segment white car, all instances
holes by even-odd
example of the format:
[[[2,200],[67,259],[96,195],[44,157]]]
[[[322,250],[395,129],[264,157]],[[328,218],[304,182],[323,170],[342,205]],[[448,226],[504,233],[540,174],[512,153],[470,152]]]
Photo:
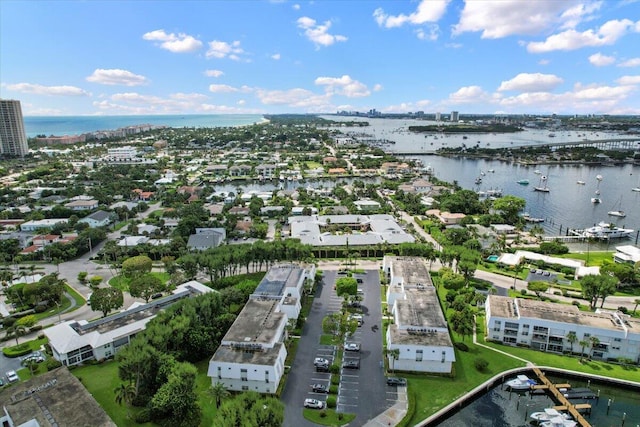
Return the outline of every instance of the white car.
[[[324,408],[324,402],[316,399],[308,399],[310,398],[306,399],[305,398],[304,405],[305,408],[320,409]]]
[[[345,352],[346,351],[359,352],[360,350],[360,344],[356,343],[346,343],[344,347]]]
[[[327,359],[323,358],[315,358],[314,361],[314,366],[322,366],[329,365],[329,361]]]
[[[11,371],[7,371],[6,374],[8,382],[11,383],[19,381],[19,378],[16,372],[17,371],[12,370]]]

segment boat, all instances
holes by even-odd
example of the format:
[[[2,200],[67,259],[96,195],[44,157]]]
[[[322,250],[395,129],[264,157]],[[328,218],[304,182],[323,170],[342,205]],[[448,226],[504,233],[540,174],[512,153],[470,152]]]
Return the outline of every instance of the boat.
[[[620,217],[622,218],[627,217],[625,211],[621,209],[622,196],[614,206],[612,210],[608,211],[607,215],[611,216]]]
[[[555,417],[547,421],[543,421],[539,426],[548,427],[574,427],[578,425],[577,422],[569,418],[570,419],[560,416],[559,417]]]
[[[525,219],[526,222],[533,223],[541,223],[545,221],[545,219],[543,218],[532,217],[529,213],[525,213],[521,216]]]
[[[603,221],[592,227],[585,229],[582,236],[589,238],[604,239],[610,239],[623,238],[630,237],[635,230],[622,228]]]
[[[560,412],[553,408],[545,408],[544,411],[535,412],[530,415],[530,418],[538,422],[549,421],[554,418],[561,417],[566,419],[570,419],[568,415]]]
[[[495,170],[493,169],[489,169],[488,172],[491,173],[495,173]]]
[[[632,191],[635,192],[640,192],[640,187],[636,187],[632,188]]]
[[[520,179],[522,180],[518,180],[517,183],[521,185],[527,185],[529,184],[529,180],[525,179]]]
[[[480,185],[478,184],[482,183],[482,178],[478,177],[477,177],[474,182],[475,182],[476,185]]]
[[[550,133],[549,132],[548,137],[552,137],[552,138],[556,136],[555,133]]]
[[[529,390],[532,386],[537,384],[535,380],[529,378],[525,375],[518,375],[517,377],[506,382],[506,385],[512,390]]]
[[[539,170],[537,169],[533,172],[536,174],[540,174],[543,173]]]
[[[586,184],[585,181],[579,180],[577,182],[578,185],[584,185]]]
[[[550,190],[546,184],[547,178],[546,176],[542,175],[538,186],[534,187],[534,191],[547,193],[551,191]]]
[[[603,178],[602,175],[597,175],[596,177],[597,183],[597,187],[595,191],[595,197],[592,197],[591,200],[592,203],[597,204],[601,203],[602,201],[600,197],[600,189],[599,191],[600,182],[601,182]]]
[[[598,197],[592,197],[591,199],[591,203],[595,204],[599,204],[603,201]]]

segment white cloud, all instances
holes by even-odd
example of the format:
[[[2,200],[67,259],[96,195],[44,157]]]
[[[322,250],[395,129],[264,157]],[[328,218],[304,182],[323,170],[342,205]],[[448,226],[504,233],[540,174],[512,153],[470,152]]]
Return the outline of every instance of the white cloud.
[[[591,13],[599,8],[599,2],[587,2],[585,6],[579,0],[551,1],[533,1],[511,0],[485,1],[474,1],[466,0],[458,23],[453,28],[454,35],[466,32],[482,32],[481,37],[487,39],[496,39],[518,34],[535,35],[547,30],[558,24],[563,28],[569,28],[577,24],[587,13]]]
[[[616,57],[603,55],[603,54],[599,52],[592,55],[588,58],[590,63],[595,66],[607,66],[612,64],[615,62],[615,58]]]
[[[548,59],[542,59],[538,61],[538,64],[541,65],[548,65],[551,61]]]
[[[428,26],[425,31],[425,28],[420,28],[415,31],[416,37],[421,40],[436,41],[439,37],[440,33],[440,29],[437,25],[433,24]]]
[[[338,78],[330,77],[320,77],[316,78],[315,83],[316,85],[325,86],[325,93],[332,94],[343,95],[350,98],[355,97],[362,97],[369,96],[371,92],[369,90],[366,85],[356,80],[354,80],[348,75],[344,75]]]
[[[262,103],[268,105],[285,105],[289,107],[305,108],[309,111],[333,111],[333,106],[330,105],[330,94],[319,95],[305,89],[297,88],[286,90],[257,90],[256,94]]]
[[[145,40],[159,42],[159,46],[164,49],[174,53],[184,53],[193,52],[201,48],[203,44],[201,41],[192,36],[182,33],[177,34],[173,33],[167,33],[161,29],[145,33],[142,38]]]
[[[402,113],[413,112],[421,110],[426,107],[431,106],[431,101],[427,100],[421,100],[414,102],[404,102],[399,104],[391,105],[382,108],[381,111],[387,113]]]
[[[373,89],[374,92],[378,92],[382,90],[383,90],[383,86],[380,84],[375,84],[373,88]]]
[[[317,24],[314,19],[307,17],[302,17],[297,20],[298,28],[304,29],[304,35],[318,47],[321,46],[330,46],[337,42],[344,42],[348,40],[346,36],[329,34],[329,30],[332,24],[331,21],[325,21],[324,24]]]
[[[502,91],[538,92],[546,92],[551,90],[563,83],[563,79],[553,74],[529,73],[520,73],[511,80],[503,81],[497,90]]]
[[[421,25],[430,22],[436,22],[440,20],[444,14],[450,0],[422,0],[415,11],[407,15],[403,14],[395,15],[389,15],[381,8],[376,9],[372,15],[380,27],[391,28],[400,27],[406,24],[413,25]]]
[[[175,93],[170,95],[170,98],[175,100],[190,101],[203,101],[209,98],[206,95],[198,93],[182,93],[178,92],[180,93]]]
[[[238,92],[238,89],[229,85],[223,84],[212,84],[210,85],[209,86],[209,91],[215,93],[229,93]]]
[[[617,65],[620,67],[635,67],[640,66],[640,57],[638,58],[633,58],[622,62]]]
[[[300,10],[300,8],[301,8],[299,4],[293,4],[292,7],[292,9],[298,11],[296,10]]]
[[[61,86],[46,86],[38,84],[26,83],[19,83],[15,84],[9,84],[3,85],[7,90],[25,93],[30,93],[39,95],[56,96],[91,96],[91,93],[77,87],[65,85]]]
[[[109,85],[137,86],[146,84],[148,80],[144,76],[135,74],[129,71],[120,69],[96,69],[92,74],[86,78],[87,81],[100,84]]]
[[[221,76],[224,75],[224,72],[220,70],[206,70],[204,74],[208,77],[214,77],[216,78]]]
[[[246,52],[240,47],[240,41],[234,41],[230,43],[216,40],[209,42],[209,48],[206,54],[207,58],[227,58],[238,61],[241,60],[241,56]]]
[[[527,44],[527,50],[532,53],[541,53],[559,50],[565,51],[574,50],[585,47],[594,47],[614,44],[618,39],[630,31],[639,31],[633,21],[626,19],[622,20],[612,20],[605,23],[596,31],[591,29],[581,32],[572,29],[550,36],[544,42],[531,42]]]
[[[628,85],[639,85],[640,83],[640,75],[635,75],[637,76],[623,76],[616,80],[617,83],[621,85],[627,86]]]
[[[271,58],[274,60],[279,60],[281,59],[281,55],[280,53],[276,53],[276,54],[271,55]]]
[[[489,98],[489,94],[483,91],[481,87],[476,85],[461,87],[459,90],[449,95],[449,101],[455,104],[470,103],[483,103]]]

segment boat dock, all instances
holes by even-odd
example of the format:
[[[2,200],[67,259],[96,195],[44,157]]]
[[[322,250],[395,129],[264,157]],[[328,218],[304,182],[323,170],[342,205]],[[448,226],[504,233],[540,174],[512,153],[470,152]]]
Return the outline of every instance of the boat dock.
[[[574,408],[579,411],[584,411],[588,413],[590,413],[592,405],[587,403],[581,403],[583,404],[579,404],[573,405]],[[567,407],[563,405],[560,405],[552,407],[558,411],[567,411],[568,409]]]
[[[578,424],[580,427],[591,427],[590,423],[589,423],[579,411],[576,406],[571,403],[565,396],[565,391],[560,391],[544,374],[539,368],[533,367],[534,372],[542,384],[547,386],[552,395],[569,413]]]
[[[545,384],[539,384],[537,385],[531,386],[531,390],[545,390],[549,389],[549,385]],[[571,384],[565,383],[567,384],[553,384],[553,386],[560,390],[564,389],[568,389],[567,390],[571,388]]]

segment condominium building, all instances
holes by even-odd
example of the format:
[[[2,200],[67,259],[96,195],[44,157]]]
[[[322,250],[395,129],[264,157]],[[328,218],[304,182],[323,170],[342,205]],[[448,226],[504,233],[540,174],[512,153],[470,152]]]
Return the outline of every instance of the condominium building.
[[[510,345],[527,346],[537,350],[558,353],[570,352],[579,353],[583,350],[580,341],[587,341],[586,351],[591,357],[604,360],[625,358],[638,362],[640,358],[640,320],[617,311],[607,310],[598,310],[594,312],[584,312],[572,305],[553,303],[527,299],[490,295],[486,302],[486,322],[487,338],[496,341]],[[592,337],[598,338],[595,347],[591,341]],[[575,342],[570,342],[569,336],[575,336]]]
[[[405,257],[385,256],[383,260],[383,269],[389,280],[389,286],[387,290],[387,302],[394,320],[387,330],[387,350],[397,350],[396,354],[388,353],[389,366],[396,370],[418,372],[450,373],[455,359],[455,353],[445,318],[440,306],[436,292],[429,273],[429,264],[426,259],[417,257]]]
[[[0,99],[0,155],[10,157],[24,157],[28,152],[27,136],[26,136],[20,101],[16,100],[8,100]]]

